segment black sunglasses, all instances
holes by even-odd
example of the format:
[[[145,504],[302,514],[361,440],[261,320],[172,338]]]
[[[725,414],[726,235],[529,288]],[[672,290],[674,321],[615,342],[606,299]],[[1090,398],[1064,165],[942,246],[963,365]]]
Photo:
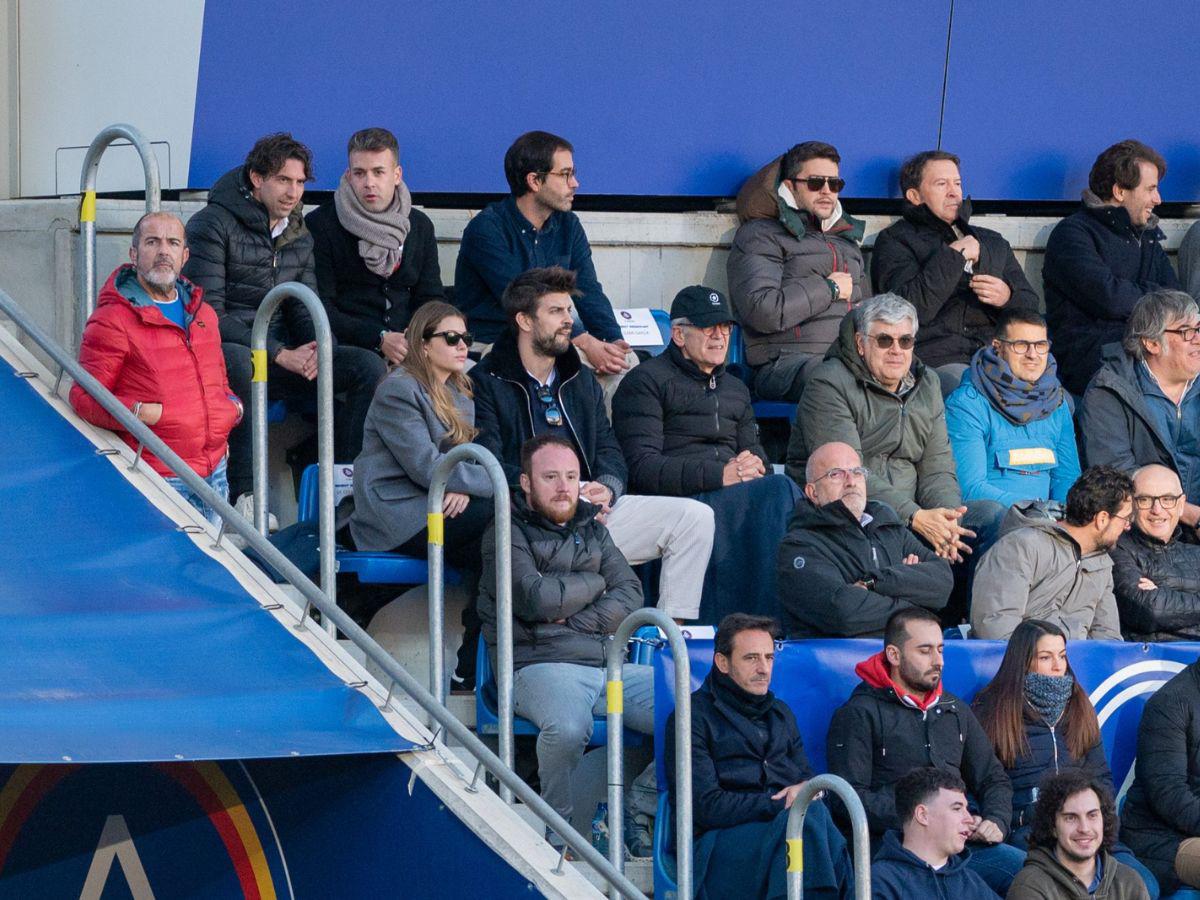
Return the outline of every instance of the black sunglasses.
[[[544,405],[544,412],[546,423],[552,427],[560,427],[563,423],[563,416],[550,387],[546,385],[540,385],[537,390],[537,397]]]
[[[447,345],[452,347],[457,346],[460,341],[464,342],[469,349],[472,346],[474,341],[473,334],[469,332],[442,331],[429,333],[425,336],[425,341],[435,337],[442,337]]]
[[[810,176],[803,178],[793,178],[792,181],[796,182],[803,183],[808,190],[814,193],[820,191],[827,183],[832,193],[840,193],[844,188],[846,184],[845,180],[839,177],[831,176]]]

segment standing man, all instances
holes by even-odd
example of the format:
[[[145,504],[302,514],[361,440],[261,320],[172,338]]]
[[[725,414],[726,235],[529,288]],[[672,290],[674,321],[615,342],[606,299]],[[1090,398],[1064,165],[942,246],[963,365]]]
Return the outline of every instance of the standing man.
[[[832,145],[815,140],[794,145],[780,160],[773,178],[775,217],[744,220],[736,232],[727,263],[731,299],[743,329],[747,362],[754,368],[754,391],[763,399],[798,401],[810,376],[836,338],[841,318],[864,297],[864,263],[860,247],[864,228],[863,222],[845,215],[838,196],[846,184],[839,174],[840,154]]]
[[[1008,242],[997,232],[970,224],[971,204],[963,195],[959,158],[953,153],[937,150],[920,152],[902,163],[899,179],[904,198],[903,217],[878,234],[872,253],[871,270],[875,291],[899,294],[916,307],[921,328],[916,349],[924,364],[938,368],[946,395],[954,389],[975,352],[989,343],[995,331],[999,311],[1008,308],[1040,309],[1041,301],[1029,283]]]
[[[423,212],[414,208],[399,162],[399,146],[394,134],[383,128],[367,128],[354,133],[347,144],[348,162],[332,201],[308,214],[305,221],[313,237],[316,281],[334,334],[340,343],[375,351],[390,365],[399,365],[408,351],[404,330],[413,311],[427,301],[444,299],[433,224]]]
[[[1101,347],[1120,340],[1135,303],[1145,294],[1160,289],[1180,289],[1180,284],[1161,243],[1166,239],[1152,210],[1161,202],[1158,186],[1166,171],[1166,162],[1158,152],[1137,140],[1125,140],[1106,149],[1095,159],[1081,209],[1055,226],[1047,242],[1043,271],[1045,302],[1051,333],[1064,352],[1059,357],[1063,385],[1078,397],[1101,364]]]
[[[179,274],[189,256],[184,227],[177,216],[164,211],[145,214],[134,227],[128,263],[114,271],[100,292],[97,307],[85,327],[79,351],[79,363],[121,401],[224,499],[228,492],[226,477],[229,432],[242,417],[243,405],[228,385],[216,315],[203,299],[203,291]],[[139,443],[79,385],[71,387],[70,403],[81,418],[99,427],[116,431],[133,448]],[[219,526],[221,518],[148,450],[142,454],[149,465],[211,522]]]
[[[218,316],[227,370],[234,392],[243,398],[252,396],[251,328],[257,311],[271,287],[294,280],[316,291],[312,237],[304,223],[301,204],[305,183],[312,179],[311,152],[286,132],[263,137],[253,146],[244,164],[223,175],[212,188],[207,205],[188,220],[187,233],[191,254],[183,272],[202,288]],[[283,304],[267,332],[268,386],[271,398],[315,397],[317,368],[315,328],[304,305],[293,298]],[[338,345],[333,354],[334,390],[345,397],[337,406],[334,430],[336,460],[351,462],[361,449],[363,424],[376,385],[386,369],[380,356],[361,348]],[[252,490],[252,432],[245,419],[230,435],[229,472],[230,496],[239,500],[239,510],[249,515],[254,505],[249,495]]]

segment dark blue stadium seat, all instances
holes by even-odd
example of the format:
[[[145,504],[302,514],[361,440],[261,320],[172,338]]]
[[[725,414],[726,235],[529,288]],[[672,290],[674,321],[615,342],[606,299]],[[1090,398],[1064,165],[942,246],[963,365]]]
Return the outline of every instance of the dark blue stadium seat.
[[[661,309],[653,309],[652,313],[659,330],[662,342],[659,346],[643,348],[649,351],[652,355],[656,356],[664,352],[670,341],[671,328],[670,323],[670,319],[668,311]]]
[[[744,341],[740,327],[735,323],[730,336],[730,343],[726,365],[727,370],[751,387],[755,417],[759,420],[780,419],[790,422],[794,420],[797,404],[789,401],[765,401],[754,398],[752,383],[752,372],[745,360],[745,352]]]

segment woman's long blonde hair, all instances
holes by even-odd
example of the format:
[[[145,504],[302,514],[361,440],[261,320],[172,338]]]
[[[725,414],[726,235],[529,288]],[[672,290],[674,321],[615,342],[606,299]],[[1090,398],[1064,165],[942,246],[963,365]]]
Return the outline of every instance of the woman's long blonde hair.
[[[465,324],[466,318],[456,307],[441,301],[431,301],[422,305],[413,313],[405,333],[409,348],[406,356],[401,365],[426,391],[431,399],[435,413],[447,430],[446,440],[452,445],[467,443],[478,433],[478,429],[465,420],[446,384],[433,377],[425,345],[431,335],[439,330],[440,323],[450,317],[459,317]],[[463,372],[453,372],[446,383],[452,383],[458,392],[469,398],[474,397],[470,380]]]

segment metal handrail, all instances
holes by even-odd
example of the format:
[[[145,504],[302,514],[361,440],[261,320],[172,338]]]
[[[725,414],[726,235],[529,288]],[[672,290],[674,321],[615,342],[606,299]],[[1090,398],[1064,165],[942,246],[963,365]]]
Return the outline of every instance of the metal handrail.
[[[267,330],[279,306],[287,299],[299,300],[305,306],[314,324],[317,348],[318,510],[320,586],[331,602],[336,602],[336,562],[334,493],[332,332],[323,305],[315,293],[305,285],[294,281],[278,284],[267,293],[255,314],[251,332],[252,381],[251,385],[254,525],[264,538],[268,532],[269,500],[267,447],[268,443],[267,409],[268,405],[267,379],[269,370],[266,346]],[[326,619],[326,628],[331,635],[336,635],[335,626]]]
[[[634,632],[643,625],[656,625],[666,636],[671,648],[675,671],[675,760],[676,808],[675,815],[677,878],[677,897],[692,898],[692,850],[693,826],[691,760],[691,690],[690,661],[682,631],[667,614],[657,608],[642,608],[630,613],[618,627],[607,650],[607,729],[609,861],[616,870],[623,873],[624,857],[623,822],[623,689],[622,668],[627,645]]]
[[[853,833],[853,858],[856,900],[871,900],[870,874],[870,850],[868,826],[865,810],[857,793],[847,781],[839,776],[827,773],[816,776],[805,782],[792,803],[786,824],[787,870],[787,900],[803,900],[803,827],[808,805],[821,791],[830,791],[841,799],[849,814]]]
[[[481,766],[505,786],[603,878],[632,900],[648,900],[640,891],[581,835],[429,692],[418,681],[261,534],[185,462],[40,327],[6,292],[0,290],[0,310],[40,347],[60,368],[55,393],[66,373],[91,396],[126,430],[188,486],[199,498],[219,515],[223,523],[214,550],[228,528],[235,532],[304,597],[306,605],[294,627],[304,628],[310,610],[317,608],[389,678],[389,692],[382,708],[388,708],[397,686],[434,719],[440,728],[473,756]]]
[[[435,467],[430,484],[427,509],[429,633],[430,637],[430,690],[441,703],[445,704],[444,661],[444,516],[442,511],[446,486],[451,473],[458,463],[472,460],[482,465],[492,481],[494,514],[498,661],[496,665],[499,727],[499,755],[506,765],[513,766],[513,716],[512,693],[513,674],[511,548],[511,518],[509,488],[503,469],[492,453],[478,444],[468,443],[451,448]],[[512,793],[502,786],[500,793],[505,802],[512,802]]]
[[[94,310],[97,292],[96,253],[96,187],[99,164],[104,153],[113,142],[120,139],[127,140],[139,154],[144,169],[145,187],[145,207],[147,213],[160,211],[160,183],[157,161],[149,142],[139,129],[131,125],[117,123],[104,128],[93,140],[86,151],[81,174],[80,192],[82,196],[79,215],[83,262],[81,286],[77,310],[76,335],[81,334],[84,326]]]

